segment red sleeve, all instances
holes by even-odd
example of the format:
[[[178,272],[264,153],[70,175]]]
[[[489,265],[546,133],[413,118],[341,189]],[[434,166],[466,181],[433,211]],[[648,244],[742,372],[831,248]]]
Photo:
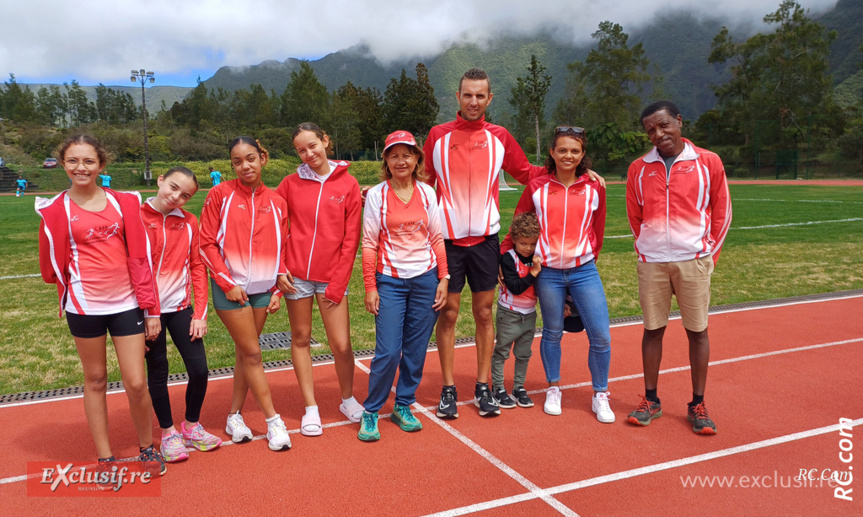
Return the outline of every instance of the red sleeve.
[[[732,215],[731,201],[724,166],[717,155],[711,162],[711,181],[710,196],[711,218],[711,236],[715,241],[713,256],[714,265],[718,262],[718,258],[723,244],[731,223]]]
[[[434,145],[437,138],[435,128],[432,128],[427,137],[424,143],[423,148],[424,157],[425,177],[424,181],[433,187],[436,187],[437,170],[434,167],[433,152],[434,154]]]
[[[192,228],[192,235],[189,256],[189,262],[191,273],[191,279],[194,298],[194,309],[193,319],[203,320],[206,321],[207,316],[209,295],[207,277],[207,270],[200,253],[200,242],[199,227],[197,219],[191,213],[185,213]]]
[[[597,191],[599,198],[598,208],[594,212],[592,218],[592,228],[595,239],[594,248],[594,255],[597,260],[603,245],[605,224],[606,220],[606,189],[600,186],[598,182],[591,182],[592,187]]]
[[[149,240],[140,213],[140,198],[135,194],[128,194],[116,193],[112,191],[120,204],[124,220],[127,251],[127,263],[131,280],[134,288],[139,307],[145,309],[147,317],[155,317],[160,315],[160,303],[156,281],[152,268],[152,260],[149,249]]]
[[[520,183],[526,185],[532,179],[539,176],[545,172],[544,167],[530,164],[524,152],[515,139],[507,130],[501,127],[502,131],[498,134],[504,145],[504,158],[502,168]]]
[[[362,250],[362,270],[364,287],[367,292],[377,291],[375,274],[376,272],[376,249],[363,247]]]
[[[640,161],[636,161],[631,164],[628,169],[626,186],[626,207],[627,215],[631,231],[636,241],[639,237],[643,220],[643,207],[642,202],[637,191],[637,178],[638,170],[636,164]]]
[[[236,284],[230,276],[227,266],[222,258],[216,236],[221,223],[220,215],[223,199],[220,193],[221,188],[212,188],[208,194],[201,213],[199,237],[201,257],[210,271],[210,275],[215,281],[219,288],[226,292],[230,291]]]
[[[44,220],[41,219],[39,229],[39,263],[40,271],[43,281],[50,284],[55,284],[59,281],[52,263],[51,245],[47,233]]]
[[[521,213],[530,212],[534,212],[536,211],[532,196],[535,190],[531,185],[528,185],[523,192],[520,198],[513,214],[513,218]],[[509,231],[500,246],[501,255],[513,248],[512,239],[509,233]]]
[[[288,199],[288,193],[289,189],[288,184],[288,177],[284,177],[274,192],[279,197],[285,201],[285,208],[281,222],[282,239],[282,243],[280,270],[289,273],[289,269],[287,267],[287,253],[290,224],[287,207]]]
[[[345,233],[339,256],[333,270],[330,282],[324,294],[325,298],[335,303],[341,302],[350,279],[359,246],[362,214],[359,184],[355,178],[346,174],[346,181],[349,190],[346,194]]]

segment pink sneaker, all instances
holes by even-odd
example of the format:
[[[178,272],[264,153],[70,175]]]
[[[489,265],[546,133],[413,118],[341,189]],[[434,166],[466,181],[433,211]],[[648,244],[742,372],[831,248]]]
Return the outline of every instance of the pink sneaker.
[[[221,439],[207,432],[200,423],[196,423],[190,430],[186,428],[185,422],[181,422],[183,441],[186,446],[194,447],[200,451],[208,451],[219,447],[223,443]]]
[[[160,450],[165,462],[172,463],[188,459],[189,456],[180,434],[175,431],[169,434],[163,434],[162,436]]]

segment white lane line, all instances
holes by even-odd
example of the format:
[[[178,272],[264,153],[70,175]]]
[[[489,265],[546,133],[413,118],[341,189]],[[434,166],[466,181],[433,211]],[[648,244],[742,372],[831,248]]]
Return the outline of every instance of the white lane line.
[[[832,425],[800,432],[752,443],[694,456],[688,457],[648,466],[615,473],[557,486],[542,490],[541,494],[559,494],[574,491],[580,489],[635,477],[729,456],[834,432],[840,431],[840,424]],[[539,496],[532,494],[522,494],[518,496],[503,498],[454,509],[426,516],[454,516],[501,507],[533,499]],[[852,421],[851,427],[863,425],[863,418]]]
[[[756,229],[775,228],[785,227],[804,226],[822,224],[837,223],[854,222],[863,221],[863,218],[849,218],[845,219],[835,220],[811,221],[768,225],[736,227],[731,228],[731,231]],[[612,239],[633,238],[632,234],[628,234],[624,235],[605,235],[603,239]]]
[[[19,278],[30,278],[42,276],[39,274],[25,274],[27,275],[22,275],[4,276],[0,277],[0,280],[21,279]]]
[[[542,500],[563,515],[571,517],[578,517],[578,514],[556,499],[549,495],[543,493],[542,489],[523,476],[514,469],[469,438],[438,417],[433,413],[418,403],[414,403],[412,407],[417,411],[442,428],[448,433],[521,485],[533,496]],[[371,374],[370,368],[358,361],[355,361],[357,368],[369,375]],[[391,392],[396,391],[392,387]]]

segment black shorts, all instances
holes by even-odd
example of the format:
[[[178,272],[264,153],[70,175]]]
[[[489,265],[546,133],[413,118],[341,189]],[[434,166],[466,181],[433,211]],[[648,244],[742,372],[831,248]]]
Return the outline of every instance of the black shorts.
[[[82,338],[93,338],[103,336],[110,332],[111,336],[126,336],[144,333],[144,312],[140,307],[119,313],[106,315],[80,315],[66,312],[67,321],[72,336]]]
[[[500,249],[498,234],[486,236],[484,242],[468,247],[455,245],[452,240],[444,240],[445,244],[449,273],[451,277],[448,286],[448,293],[461,293],[465,285],[465,277],[473,293],[492,290],[496,287],[498,280]]]

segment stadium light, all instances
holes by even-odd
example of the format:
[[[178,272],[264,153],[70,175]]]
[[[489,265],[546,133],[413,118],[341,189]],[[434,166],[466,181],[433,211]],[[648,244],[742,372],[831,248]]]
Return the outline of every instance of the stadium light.
[[[152,175],[149,168],[150,162],[148,143],[148,134],[147,125],[148,115],[146,107],[145,92],[145,85],[148,80],[151,84],[155,82],[154,72],[142,69],[131,71],[131,83],[140,82],[142,91],[142,109],[144,125],[145,168],[144,175],[147,186],[151,185]]]

